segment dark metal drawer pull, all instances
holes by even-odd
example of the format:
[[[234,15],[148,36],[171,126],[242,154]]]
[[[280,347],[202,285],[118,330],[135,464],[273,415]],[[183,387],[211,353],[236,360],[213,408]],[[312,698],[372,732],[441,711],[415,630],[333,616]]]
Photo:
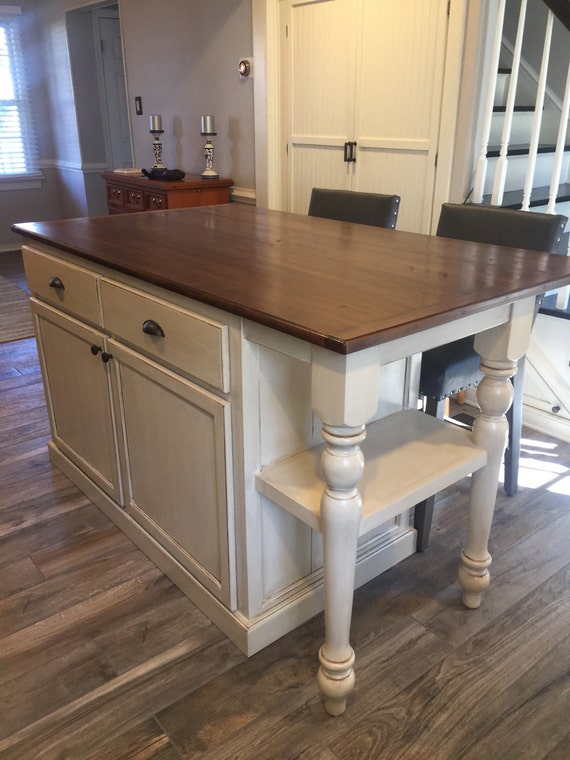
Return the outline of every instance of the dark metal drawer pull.
[[[53,276],[49,281],[49,287],[53,287],[52,288],[64,290],[65,288],[64,284],[63,283],[59,277],[55,276]]]
[[[149,335],[156,336],[164,337],[165,333],[159,324],[153,320],[146,320],[143,324],[142,329],[144,333]]]

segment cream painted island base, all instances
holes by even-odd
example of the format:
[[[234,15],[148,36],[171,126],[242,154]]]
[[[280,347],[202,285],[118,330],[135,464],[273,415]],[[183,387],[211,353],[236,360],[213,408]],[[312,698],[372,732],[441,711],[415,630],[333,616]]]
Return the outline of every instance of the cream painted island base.
[[[472,472],[468,535],[459,573],[465,607],[477,607],[489,582],[489,537],[512,392],[510,379],[528,344],[536,292],[570,282],[570,264],[557,257],[480,245],[232,206],[14,226],[27,239],[24,254],[53,434],[49,449],[54,461],[127,533],[244,652],[251,655],[324,608],[326,638],[320,650],[318,681],[329,714],[342,715],[355,678],[350,633],[353,589],[414,552],[415,539],[409,513],[414,504]],[[478,398],[482,409],[472,434],[416,411],[418,354],[423,350],[474,333],[484,375]],[[477,265],[482,273],[470,286],[463,279]]]

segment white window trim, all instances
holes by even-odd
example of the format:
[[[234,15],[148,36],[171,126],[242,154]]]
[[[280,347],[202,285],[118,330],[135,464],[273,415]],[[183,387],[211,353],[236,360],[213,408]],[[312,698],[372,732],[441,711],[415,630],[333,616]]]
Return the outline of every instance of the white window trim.
[[[41,180],[45,177],[36,165],[36,170],[19,174],[0,174],[0,191],[9,191],[23,189],[32,189],[41,187]],[[22,8],[18,5],[0,5],[0,16],[11,16],[22,15]],[[36,149],[36,161],[38,158]],[[33,119],[31,127],[33,128]]]

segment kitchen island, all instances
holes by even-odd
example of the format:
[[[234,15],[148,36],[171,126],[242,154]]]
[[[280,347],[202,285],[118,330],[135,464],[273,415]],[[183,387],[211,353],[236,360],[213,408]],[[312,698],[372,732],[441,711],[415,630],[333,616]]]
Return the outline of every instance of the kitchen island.
[[[511,402],[511,377],[527,347],[536,294],[570,282],[570,260],[561,257],[231,205],[133,215],[20,224],[13,228],[24,236],[24,255],[53,435],[49,447],[53,461],[138,544],[237,645],[250,655],[325,608],[325,642],[320,651],[319,684],[330,714],[342,714],[354,682],[354,654],[349,642],[353,589],[414,552],[416,541],[409,514],[415,503],[473,472],[468,540],[461,557],[460,578],[465,606],[477,607],[489,582],[488,540],[506,434],[505,412]],[[471,434],[416,411],[419,354],[423,350],[474,333],[485,376],[478,393],[483,412]]]

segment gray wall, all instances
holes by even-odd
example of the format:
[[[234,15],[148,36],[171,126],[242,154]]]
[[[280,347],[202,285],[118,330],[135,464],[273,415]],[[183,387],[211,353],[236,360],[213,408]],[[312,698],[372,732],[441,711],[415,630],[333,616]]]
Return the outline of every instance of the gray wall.
[[[155,0],[119,0],[135,166],[149,168],[153,161],[152,138],[148,131],[150,113],[163,114],[163,160],[167,166],[200,173],[205,166],[202,152],[204,141],[200,134],[200,115],[214,114],[218,135],[215,139],[215,167],[221,175],[233,177],[236,186],[255,191],[253,81],[238,79],[237,64],[240,57],[253,54],[251,0],[171,0],[157,4]],[[97,119],[88,116],[88,107],[99,100],[95,80],[89,93],[82,87],[75,96],[71,64],[91,66],[92,54],[77,43],[76,33],[87,39],[86,22],[76,11],[107,4],[82,2],[77,0],[20,0],[27,21],[25,43],[40,152],[40,164],[45,178],[40,189],[0,191],[0,250],[18,246],[20,239],[9,230],[12,222],[99,214],[105,207],[104,185],[98,173],[107,167],[101,151],[101,136],[95,127]],[[137,116],[134,110],[134,96],[142,96],[144,115]],[[68,28],[74,39],[69,44]]]
[[[150,113],[160,113],[163,120],[163,164],[197,174],[204,169],[203,147],[204,141],[200,134],[200,115],[214,114],[218,135],[213,140],[215,151],[215,167],[221,176],[232,176],[237,186],[254,188],[253,80],[239,80],[237,70],[239,57],[252,55],[252,33],[251,0],[174,0],[159,5],[153,0],[120,0],[120,10],[124,47],[135,166],[148,168],[153,164],[152,138],[148,131]],[[138,117],[134,111],[134,96],[142,96],[144,114]]]

